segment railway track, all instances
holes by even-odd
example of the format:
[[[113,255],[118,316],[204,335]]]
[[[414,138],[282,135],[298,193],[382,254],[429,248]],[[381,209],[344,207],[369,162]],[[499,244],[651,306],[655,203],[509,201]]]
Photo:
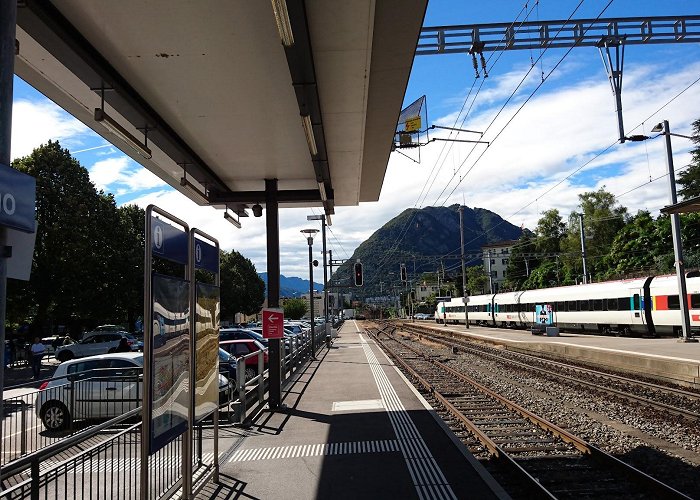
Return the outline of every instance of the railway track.
[[[700,395],[699,393],[630,378],[615,374],[580,367],[524,353],[499,350],[496,354],[492,348],[452,335],[442,333],[426,327],[404,324],[400,326],[404,331],[412,333],[454,349],[503,362],[507,357],[507,363],[526,370],[537,372],[548,377],[555,373],[558,380],[580,386],[584,386],[622,399],[644,405],[682,417],[692,422],[700,422]]]
[[[426,355],[393,335],[394,327],[386,327],[382,330],[368,330],[383,349],[433,400],[438,402],[450,416],[448,423],[475,455],[487,455],[498,464],[499,481],[508,483],[510,495],[522,498],[689,498],[676,490],[593,446],[580,438],[523,408],[443,363],[440,356]]]

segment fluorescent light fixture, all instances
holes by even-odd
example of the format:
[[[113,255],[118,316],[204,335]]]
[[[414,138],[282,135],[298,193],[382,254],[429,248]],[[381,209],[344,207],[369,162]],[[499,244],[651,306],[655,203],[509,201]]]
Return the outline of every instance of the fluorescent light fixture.
[[[286,0],[272,0],[272,6],[278,31],[283,44],[286,48],[294,45],[294,40],[293,33],[287,9]]]
[[[318,182],[319,192],[320,190],[320,196],[322,201],[325,202],[327,201],[327,195],[325,187],[325,182],[321,181],[323,182]]]
[[[141,142],[105,112],[104,109],[99,108],[95,108],[94,113],[94,119],[99,122],[103,123],[108,129],[130,145],[139,155],[146,159],[152,159],[152,152],[146,145]]]
[[[308,146],[310,152],[312,156],[317,156],[318,152],[315,139],[310,117],[309,115],[302,115],[302,123]]]
[[[205,193],[201,191],[185,177],[182,177],[180,181],[181,186],[189,188],[190,192],[201,202],[204,204],[209,204],[209,201]]]
[[[333,225],[332,224],[331,216],[332,215],[328,214],[326,216],[326,224],[329,226]]]
[[[323,220],[325,216],[321,215],[308,215],[307,217],[307,221],[318,220]]]
[[[224,218],[229,222],[236,227],[240,229],[241,225],[240,221],[236,219],[231,215],[227,212],[224,213]]]

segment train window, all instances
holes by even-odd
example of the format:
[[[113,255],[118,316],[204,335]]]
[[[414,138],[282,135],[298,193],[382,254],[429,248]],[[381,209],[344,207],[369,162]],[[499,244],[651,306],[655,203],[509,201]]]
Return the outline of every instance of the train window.
[[[604,299],[604,305],[603,303],[604,310],[613,311],[619,310],[618,309],[618,299],[616,298],[614,298],[609,299]]]
[[[555,303],[555,310],[558,311],[566,311],[566,302],[564,301],[560,301]]]
[[[690,307],[693,309],[700,309],[700,294],[692,294],[690,299],[691,303]]]
[[[640,310],[640,295],[638,294],[634,294],[633,299],[633,310]]]
[[[679,310],[680,308],[680,304],[679,297],[676,295],[670,295],[672,296],[668,296],[668,308],[671,310]]]
[[[579,310],[582,311],[588,311],[589,309],[589,301],[587,300],[580,300],[579,302],[578,300]]]
[[[578,311],[578,305],[577,301],[573,300],[575,301],[567,301],[567,311]]]
[[[626,311],[630,310],[630,299],[627,297],[621,297],[617,299],[617,310],[622,311]]]
[[[596,299],[592,300],[592,309],[595,311],[599,311],[603,310],[603,303],[602,299]]]

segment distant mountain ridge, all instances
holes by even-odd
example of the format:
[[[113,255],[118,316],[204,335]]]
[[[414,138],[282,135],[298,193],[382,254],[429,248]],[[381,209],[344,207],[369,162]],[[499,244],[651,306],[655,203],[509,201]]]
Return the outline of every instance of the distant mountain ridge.
[[[309,280],[305,280],[297,277],[287,277],[283,275],[280,275],[280,297],[297,297],[309,293]],[[262,273],[258,273],[259,277],[264,281],[267,292],[268,277],[266,272]],[[323,290],[323,284],[314,282],[314,291],[319,292]]]
[[[426,272],[434,272],[441,266],[441,258],[445,267],[459,265],[460,245],[459,204],[446,207],[427,207],[420,209],[411,208],[405,210],[382,226],[357,248],[350,259],[343,264],[334,275],[334,281],[350,281],[351,273],[350,266],[359,258],[363,264],[365,282],[361,294],[366,296],[379,294],[381,280],[385,283],[398,282],[398,274],[401,263],[405,263],[410,277]],[[485,209],[464,207],[464,236],[466,253],[479,253],[482,246],[508,240],[517,240],[524,230],[508,222],[495,213]],[[466,263],[468,265],[482,265],[480,260]]]

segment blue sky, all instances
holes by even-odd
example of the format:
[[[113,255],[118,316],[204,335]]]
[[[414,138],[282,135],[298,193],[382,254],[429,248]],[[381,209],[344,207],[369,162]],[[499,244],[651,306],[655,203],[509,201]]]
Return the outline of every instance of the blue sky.
[[[668,202],[668,180],[662,177],[666,170],[662,139],[637,143],[616,144],[617,126],[612,93],[597,48],[576,48],[563,58],[566,49],[549,49],[505,107],[503,105],[530,68],[540,51],[511,51],[493,55],[488,64],[489,78],[475,80],[470,59],[465,54],[417,56],[405,97],[406,104],[426,94],[430,123],[452,126],[471,87],[483,86],[476,96],[473,90],[466,104],[471,109],[463,127],[486,132],[483,139],[493,141],[490,147],[437,142],[422,148],[420,165],[393,152],[379,202],[338,208],[327,240],[335,258],[349,258],[356,247],[377,229],[406,208],[459,203],[491,210],[515,224],[533,228],[543,210],[557,208],[565,217],[578,206],[577,194],[605,186],[633,213],[644,208],[655,214]],[[16,77],[12,153],[17,158],[50,139],[57,139],[89,170],[96,187],[115,194],[118,204],[158,205],[218,238],[225,249],[235,249],[252,259],[259,272],[265,271],[265,219],[246,218],[242,230],[234,230],[213,208],[197,207]],[[626,48],[622,98],[626,132],[651,135],[650,128],[667,118],[674,133],[689,134],[691,121],[700,118],[700,83],[692,85],[700,76],[700,47],[695,43],[631,47]],[[530,21],[568,18],[580,2],[559,0],[476,2],[431,0],[425,20],[425,26],[523,21],[526,4]],[[298,231],[310,225],[305,216],[319,210],[283,209],[280,224],[282,274],[307,278],[306,241]],[[653,1],[613,0],[602,17],[699,14],[697,0]],[[600,15],[609,0],[584,0],[572,17],[592,19]],[[688,164],[690,140],[673,138],[675,167]],[[560,64],[518,113],[518,109],[556,64]]]

